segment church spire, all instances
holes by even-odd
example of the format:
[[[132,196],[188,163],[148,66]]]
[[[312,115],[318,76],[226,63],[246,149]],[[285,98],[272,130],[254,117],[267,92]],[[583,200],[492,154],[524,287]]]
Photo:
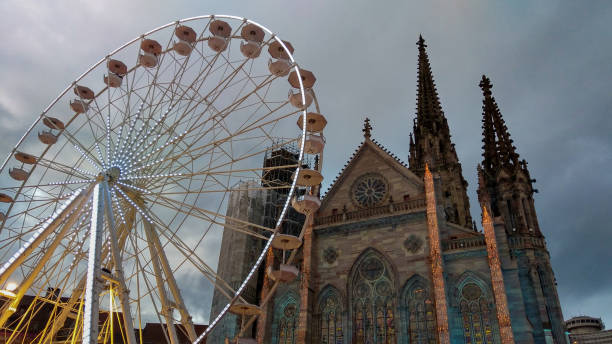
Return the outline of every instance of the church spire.
[[[440,126],[446,127],[447,132],[448,128],[441,106],[432,73],[428,56],[425,48],[428,47],[420,34],[417,42],[419,54],[418,60],[417,107],[417,125],[425,126],[429,129],[433,129],[434,123]]]
[[[437,172],[440,177],[444,197],[443,202],[446,214],[447,221],[466,227],[471,228],[472,224],[467,193],[467,183],[463,177],[460,164],[452,141],[448,124],[440,103],[426,49],[425,39],[420,35],[417,43],[418,49],[418,69],[416,118],[413,125],[413,135],[410,142],[409,168],[418,176],[423,177],[425,164],[433,171]]]
[[[490,79],[483,75],[479,85],[483,92],[483,117],[482,121],[483,135],[483,159],[482,164],[478,166],[479,182],[478,194],[481,203],[485,200],[490,203],[494,216],[503,216],[508,232],[513,233],[541,236],[535,212],[532,195],[538,191],[533,189],[526,161],[519,161],[519,157],[497,104],[491,92],[492,86]]]
[[[483,75],[479,85],[483,92],[483,150],[483,166],[486,172],[490,173],[494,170],[501,168],[511,169],[520,167],[519,160],[519,156],[514,145],[497,104],[491,92],[492,85],[489,78]]]

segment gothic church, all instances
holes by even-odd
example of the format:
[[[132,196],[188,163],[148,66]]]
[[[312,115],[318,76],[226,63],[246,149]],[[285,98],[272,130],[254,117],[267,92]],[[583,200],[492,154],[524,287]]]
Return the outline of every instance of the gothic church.
[[[417,113],[410,139],[409,165],[404,164],[373,139],[370,123],[366,120],[363,141],[325,195],[304,240],[299,262],[300,276],[293,282],[280,285],[251,331],[259,343],[285,344],[294,343],[357,344],[394,343],[567,343],[562,313],[544,237],[539,227],[533,199],[534,190],[526,161],[520,159],[492,93],[491,81],[483,75],[480,85],[483,93],[483,159],[477,170],[479,179],[478,198],[482,211],[483,232],[477,231],[472,219],[465,180],[435,86],[424,40],[420,37],[418,43],[418,72]],[[219,266],[219,275],[240,280],[246,271],[239,262],[246,261],[250,246],[258,244],[247,240],[223,237],[222,255],[231,252],[231,265]],[[215,330],[207,342],[216,344],[234,336],[240,324],[229,314]],[[266,293],[267,277],[262,269],[244,296],[256,304]],[[221,295],[214,296],[211,316],[219,311]],[[248,199],[245,204],[250,207],[262,206]]]

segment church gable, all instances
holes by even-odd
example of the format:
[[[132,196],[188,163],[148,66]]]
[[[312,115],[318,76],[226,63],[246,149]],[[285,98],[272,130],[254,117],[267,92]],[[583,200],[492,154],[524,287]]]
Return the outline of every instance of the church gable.
[[[318,212],[318,216],[327,216],[346,211],[351,211],[378,206],[385,204],[402,202],[409,199],[424,197],[424,187],[423,182],[399,161],[388,153],[378,144],[367,138],[354,155],[325,196]]]

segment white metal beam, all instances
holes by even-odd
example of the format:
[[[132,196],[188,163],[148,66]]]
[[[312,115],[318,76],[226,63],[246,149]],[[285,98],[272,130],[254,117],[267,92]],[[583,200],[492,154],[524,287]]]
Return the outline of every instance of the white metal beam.
[[[106,181],[101,184],[104,194],[104,202],[106,210],[109,231],[111,255],[114,268],[114,278],[118,281],[120,303],[122,308],[126,335],[128,344],[136,344],[135,334],[131,315],[129,299],[129,293],[126,286],[122,268],[122,256],[119,250],[118,241],[116,230],[115,222],[112,210],[112,205],[107,181]]]
[[[93,191],[92,214],[91,219],[89,252],[85,294],[85,302],[83,322],[82,344],[98,344],[99,301],[99,295],[101,291],[102,282],[101,275],[101,249],[103,237],[104,213],[104,196],[100,189],[100,184],[96,184]]]

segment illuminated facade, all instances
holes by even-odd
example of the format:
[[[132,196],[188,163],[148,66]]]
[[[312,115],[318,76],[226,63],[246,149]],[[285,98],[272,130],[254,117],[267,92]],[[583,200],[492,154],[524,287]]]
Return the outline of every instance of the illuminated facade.
[[[466,182],[435,87],[424,40],[418,40],[417,114],[409,140],[410,150],[409,163],[405,164],[372,138],[372,127],[367,119],[364,128],[364,140],[322,198],[321,206],[306,232],[302,253],[298,263],[301,273],[295,281],[280,285],[252,332],[260,343],[374,344],[449,343],[566,343],[564,325],[545,240],[539,228],[532,195],[534,191],[525,160],[521,162],[492,95],[490,81],[484,76],[480,85],[483,92],[483,161],[479,169],[479,202],[484,210],[483,223],[484,232],[477,230],[471,216]],[[261,282],[252,294],[260,299],[267,296],[267,278],[260,278]],[[229,327],[217,331],[216,343],[235,334]],[[235,258],[238,251],[222,250]],[[275,260],[270,254],[268,264]]]

